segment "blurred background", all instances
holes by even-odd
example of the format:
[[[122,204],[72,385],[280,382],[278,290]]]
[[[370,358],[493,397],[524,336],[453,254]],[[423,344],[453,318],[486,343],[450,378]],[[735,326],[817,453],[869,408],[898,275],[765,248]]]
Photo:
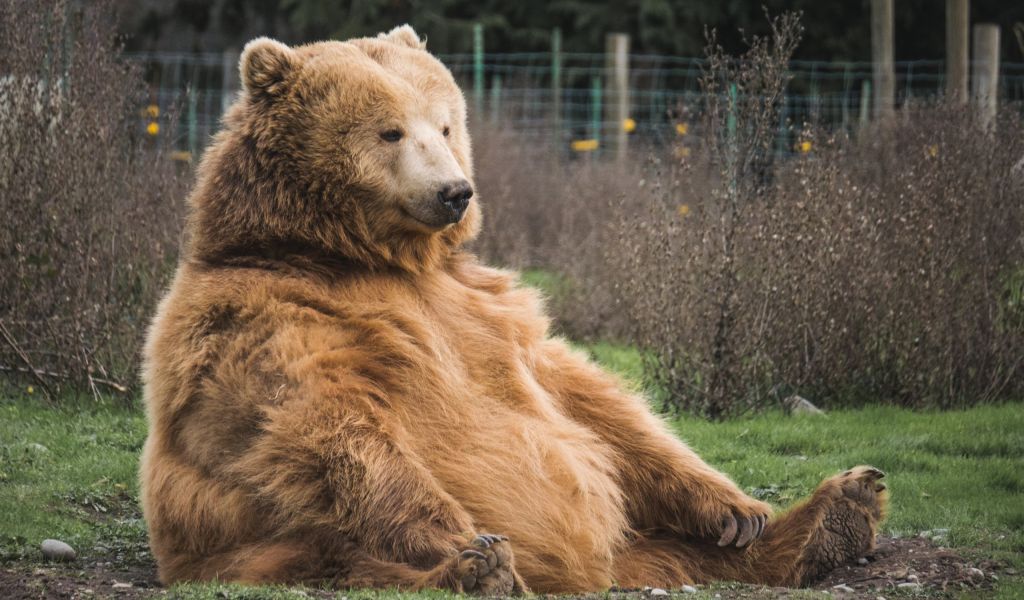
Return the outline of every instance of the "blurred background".
[[[289,43],[372,35],[408,21],[452,71],[468,97],[485,225],[473,249],[491,263],[523,270],[525,281],[544,290],[560,332],[646,389],[661,410],[719,419],[778,406],[797,396],[824,406],[891,404],[908,407],[953,407],[1017,399],[1024,393],[1024,108],[1024,4],[994,0],[749,1],[707,2],[680,0],[515,2],[259,0],[3,1],[0,16],[0,208],[6,217],[0,225],[0,368],[10,386],[31,388],[54,404],[67,395],[137,397],[139,341],[177,261],[193,169],[238,90],[237,57],[246,40],[264,34]]]

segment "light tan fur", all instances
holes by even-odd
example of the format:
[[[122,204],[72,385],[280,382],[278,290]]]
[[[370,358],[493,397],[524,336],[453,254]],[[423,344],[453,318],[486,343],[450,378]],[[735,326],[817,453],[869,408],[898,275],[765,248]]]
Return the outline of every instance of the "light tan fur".
[[[728,518],[755,523],[772,508],[746,494],[667,431],[642,399],[549,333],[541,301],[511,273],[483,266],[460,248],[479,228],[480,210],[476,198],[455,224],[431,225],[421,220],[445,177],[473,177],[464,101],[448,70],[425,51],[414,31],[406,26],[374,38],[290,48],[266,38],[249,43],[240,62],[245,89],[204,157],[191,201],[187,251],[149,332],[144,373],[149,430],[141,468],[144,511],[163,582],[216,579],[249,582],[329,582],[341,587],[438,588],[483,593],[599,591],[611,585],[670,584],[723,578],[796,585],[869,548],[885,500],[874,470],[861,469],[825,482],[809,502],[774,522],[747,549],[715,545]],[[385,141],[381,131],[401,128],[402,141]],[[832,522],[842,522],[849,532],[829,538]],[[434,178],[432,164],[451,170]]]

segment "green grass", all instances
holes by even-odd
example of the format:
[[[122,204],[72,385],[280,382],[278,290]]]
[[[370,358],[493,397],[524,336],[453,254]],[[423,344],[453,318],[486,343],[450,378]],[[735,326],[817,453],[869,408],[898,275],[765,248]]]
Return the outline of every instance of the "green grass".
[[[936,528],[949,528],[949,544],[966,552],[1004,559],[1020,571],[1024,561],[1024,405],[1008,404],[945,412],[918,412],[882,407],[833,412],[825,417],[793,417],[771,413],[724,423],[711,423],[689,418],[670,420],[670,426],[712,464],[730,474],[745,490],[783,507],[808,494],[821,479],[856,464],[869,463],[885,470],[893,501],[885,532],[905,536]],[[145,559],[145,530],[137,506],[137,460],[145,434],[144,418],[139,410],[121,408],[111,403],[70,404],[60,409],[43,408],[38,397],[23,395],[0,400],[0,562],[38,563],[38,543],[47,536],[63,539],[87,555],[98,547],[115,550],[128,561]],[[176,587],[169,597],[206,599],[226,590],[231,597],[287,598],[294,595],[283,588],[246,589],[221,586],[198,585]],[[593,354],[629,376],[638,373],[635,353],[610,344],[592,347]],[[1024,593],[1024,588],[1017,582],[1003,582],[998,592],[1006,597]],[[397,594],[369,593],[348,598],[391,598]]]

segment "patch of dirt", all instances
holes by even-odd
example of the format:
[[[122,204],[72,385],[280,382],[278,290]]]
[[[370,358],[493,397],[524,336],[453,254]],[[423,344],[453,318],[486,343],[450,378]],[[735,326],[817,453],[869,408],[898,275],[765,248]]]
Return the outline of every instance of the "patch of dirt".
[[[833,598],[868,599],[917,592],[931,597],[951,597],[967,592],[982,595],[993,588],[998,577],[1016,577],[1016,572],[995,561],[972,561],[952,550],[938,546],[926,538],[895,538],[879,537],[877,550],[862,563],[839,568],[812,588],[827,591]],[[115,565],[108,556],[95,559],[79,559],[73,563],[40,565],[10,564],[0,568],[0,598],[14,600],[89,600],[106,598],[130,600],[163,596],[168,592],[158,584],[152,559],[129,565]],[[807,596],[808,590],[729,584],[717,584],[712,586],[699,586],[699,591],[724,599],[783,598],[793,596]],[[610,594],[590,595],[583,597],[623,600],[665,597],[653,595],[650,590],[620,590]],[[669,589],[668,594],[678,599],[692,596],[678,589]],[[310,597],[332,597],[328,592],[306,589]]]
[[[155,565],[141,565],[121,569],[104,562],[85,564],[80,560],[68,564],[27,567],[17,565],[0,568],[0,598],[7,600],[74,600],[115,598],[124,599],[148,598],[166,594],[166,590],[159,587],[155,572]]]
[[[831,590],[834,594],[853,598],[860,596],[841,591],[833,586],[845,585],[871,598],[895,591],[921,591],[933,596],[944,593],[951,595],[969,590],[980,591],[993,589],[995,582],[992,576],[999,577],[1004,566],[994,561],[970,561],[953,550],[939,546],[927,539],[920,537],[893,539],[880,536],[874,553],[866,558],[866,564],[854,564],[836,569],[814,588]]]

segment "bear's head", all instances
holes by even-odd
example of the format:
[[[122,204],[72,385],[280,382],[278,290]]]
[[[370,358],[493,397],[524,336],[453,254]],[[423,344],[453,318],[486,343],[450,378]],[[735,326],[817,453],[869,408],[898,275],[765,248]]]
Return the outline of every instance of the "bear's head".
[[[208,260],[296,251],[334,256],[374,269],[398,267],[415,273],[438,266],[452,251],[477,233],[481,217],[473,192],[472,166],[464,97],[447,68],[425,50],[424,44],[409,25],[376,37],[291,47],[266,38],[255,39],[244,48],[240,61],[242,92],[225,117],[224,126],[205,154],[191,199],[190,252],[195,257]]]

